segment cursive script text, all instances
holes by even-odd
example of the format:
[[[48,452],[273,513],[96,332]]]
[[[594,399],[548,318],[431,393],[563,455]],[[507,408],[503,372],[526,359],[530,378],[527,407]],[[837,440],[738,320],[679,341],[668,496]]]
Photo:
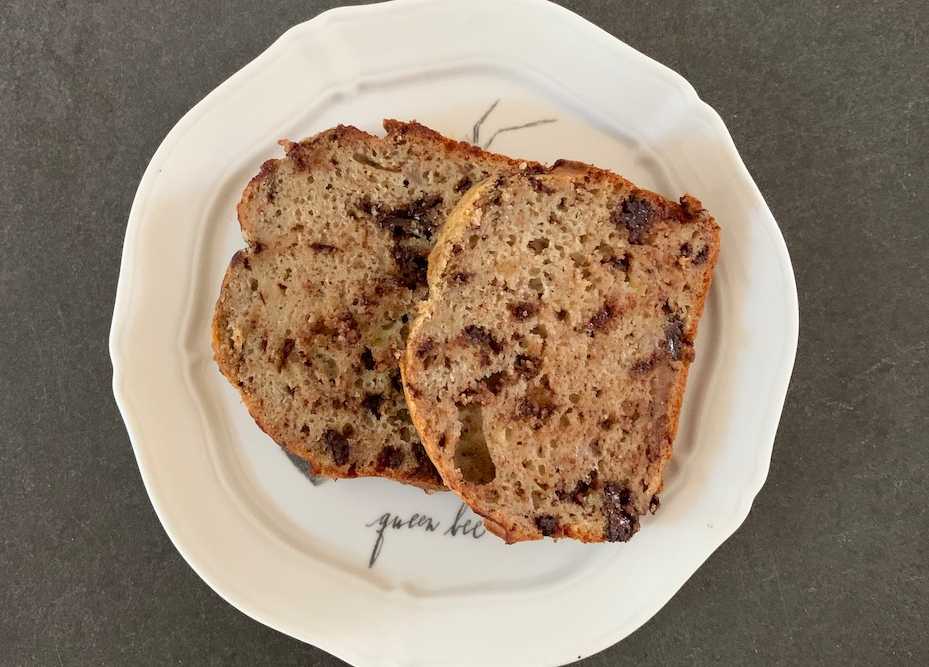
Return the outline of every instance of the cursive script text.
[[[364,526],[374,529],[376,536],[369,560],[369,568],[373,567],[377,561],[382,551],[385,539],[385,534],[389,531],[399,531],[420,530],[430,534],[438,531],[442,523],[429,515],[414,513],[405,518],[390,512],[386,512]],[[478,519],[464,519],[468,507],[461,502],[451,523],[442,534],[443,536],[481,538],[486,534],[486,530]]]

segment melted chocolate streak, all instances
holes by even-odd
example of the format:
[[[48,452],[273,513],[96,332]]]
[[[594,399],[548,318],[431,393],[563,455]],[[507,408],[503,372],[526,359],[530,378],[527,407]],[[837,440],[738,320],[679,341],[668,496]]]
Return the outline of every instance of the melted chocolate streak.
[[[385,533],[389,530],[397,531],[422,530],[428,533],[433,533],[443,526],[441,522],[425,514],[413,513],[407,519],[388,512],[386,512],[364,526],[375,529],[376,537],[370,556],[368,567],[373,568],[382,550],[385,539]],[[479,519],[464,519],[467,508],[465,504],[461,503],[450,525],[442,532],[442,536],[459,537],[470,537],[474,539],[480,539],[486,534],[486,530]]]

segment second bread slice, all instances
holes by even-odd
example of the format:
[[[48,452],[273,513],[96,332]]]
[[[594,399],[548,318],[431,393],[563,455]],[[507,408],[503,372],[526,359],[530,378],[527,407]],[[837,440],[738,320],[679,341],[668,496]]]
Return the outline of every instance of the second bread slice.
[[[430,456],[447,484],[484,518],[488,528],[510,542],[551,536],[593,541],[627,541],[639,528],[639,516],[657,508],[663,468],[670,456],[696,333],[718,252],[718,226],[697,200],[685,195],[678,203],[638,188],[614,174],[577,163],[558,162],[550,171],[493,177],[472,189],[449,217],[429,261],[429,296],[412,327],[402,365],[410,413]]]

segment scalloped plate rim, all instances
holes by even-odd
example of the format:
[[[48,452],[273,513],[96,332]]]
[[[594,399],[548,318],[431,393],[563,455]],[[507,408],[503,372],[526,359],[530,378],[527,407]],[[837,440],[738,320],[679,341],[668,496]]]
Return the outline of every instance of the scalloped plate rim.
[[[132,390],[127,388],[123,368],[123,329],[132,311],[131,304],[137,283],[133,258],[137,250],[139,228],[145,207],[147,194],[157,182],[157,172],[170,155],[175,145],[222,96],[278,56],[305,31],[311,28],[322,29],[327,22],[338,18],[350,19],[353,14],[371,11],[392,11],[426,3],[421,0],[407,0],[397,3],[335,8],[290,28],[257,57],[231,76],[188,111],[168,133],[157,149],[142,178],[131,208],[123,250],[109,343],[113,369],[113,389],[116,402],[127,428],[143,481],[157,515],[176,548],[202,579],[227,601],[257,620],[301,639],[312,633],[286,632],[279,623],[263,618],[263,613],[245,602],[238,600],[213,577],[209,567],[190,556],[185,546],[173,534],[171,517],[165,516],[158,502],[159,490],[154,488],[144,460],[144,449],[139,443],[141,434],[132,409]],[[733,157],[754,194],[763,205],[766,232],[781,260],[782,277],[790,289],[787,295],[791,318],[786,324],[783,354],[784,363],[769,405],[765,427],[759,430],[772,434],[764,446],[758,447],[754,478],[751,484],[744,484],[739,511],[734,518],[732,530],[719,540],[668,595],[655,610],[647,610],[631,623],[624,618],[625,626],[585,642],[587,655],[602,650],[633,631],[652,616],[723,542],[743,523],[768,474],[775,434],[796,353],[799,325],[798,304],[794,274],[783,236],[741,158],[724,123],[715,110],[699,98],[692,86],[680,75],[632,48],[566,9],[553,5],[559,9],[563,18],[577,21],[598,33],[597,37],[636,54],[667,83],[672,83],[687,96],[692,96],[710,116],[718,134],[727,142],[727,152]],[[373,655],[343,644],[336,646],[325,637],[311,637],[312,643],[345,660],[369,660]],[[525,6],[550,4],[532,0],[518,0]]]

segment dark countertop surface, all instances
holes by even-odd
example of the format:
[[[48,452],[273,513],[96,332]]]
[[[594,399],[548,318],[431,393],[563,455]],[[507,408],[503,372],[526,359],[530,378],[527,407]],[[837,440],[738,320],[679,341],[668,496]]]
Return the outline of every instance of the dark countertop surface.
[[[722,116],[783,231],[795,266],[801,313],[800,345],[768,479],[744,525],[699,570],[661,612],[622,643],[582,662],[586,665],[833,664],[929,664],[929,325],[929,3],[912,1],[775,3],[575,1],[563,3],[628,43],[683,74]],[[110,664],[331,665],[340,661],[248,619],[217,596],[188,566],[168,540],[148,500],[111,391],[107,341],[127,214],[140,176],[163,136],[193,104],[264,49],[286,29],[338,3],[321,1],[192,3],[170,1],[137,3],[15,0],[0,8],[0,539],[0,665]]]

